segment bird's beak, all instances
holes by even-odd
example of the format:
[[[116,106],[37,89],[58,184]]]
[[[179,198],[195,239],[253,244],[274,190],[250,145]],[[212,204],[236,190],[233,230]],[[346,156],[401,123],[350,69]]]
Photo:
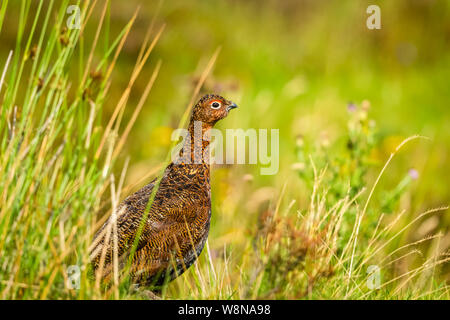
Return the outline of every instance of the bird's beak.
[[[231,103],[229,106],[228,104],[227,111],[230,111],[232,109],[238,108],[238,107],[235,103]]]

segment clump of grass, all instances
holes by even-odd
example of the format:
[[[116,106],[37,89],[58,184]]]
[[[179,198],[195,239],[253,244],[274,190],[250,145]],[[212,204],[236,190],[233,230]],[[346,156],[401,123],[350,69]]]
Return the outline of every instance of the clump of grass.
[[[271,228],[265,239],[262,254],[265,259],[266,287],[261,289],[272,297],[299,298],[297,297],[344,299],[378,298],[387,299],[449,297],[449,290],[438,270],[449,261],[448,253],[439,251],[436,246],[418,267],[399,274],[394,266],[413,254],[422,254],[418,248],[421,243],[439,241],[443,234],[432,235],[389,251],[389,244],[395,241],[409,228],[425,216],[449,209],[445,207],[432,209],[418,215],[404,226],[399,222],[404,211],[389,221],[382,212],[386,205],[374,210],[371,215],[367,216],[370,201],[374,191],[385,170],[401,147],[418,136],[413,136],[404,140],[391,154],[372,186],[366,189],[366,174],[374,163],[369,157],[379,141],[374,124],[368,117],[368,102],[364,102],[360,109],[354,104],[349,106],[350,116],[348,127],[348,140],[345,152],[325,154],[323,144],[313,152],[325,168],[318,172],[310,154],[310,165],[297,166],[300,170],[300,177],[305,180],[312,190],[310,205],[308,209],[298,212],[297,216],[286,214],[284,218],[270,219]],[[399,208],[398,202],[411,180],[411,176],[407,176],[399,185],[390,192],[386,191],[383,196],[390,208]],[[301,161],[305,160],[305,146],[301,140],[297,151]],[[377,286],[369,283],[375,279],[372,270],[378,270]],[[347,192],[343,192],[343,182],[347,179]],[[429,287],[430,291],[424,293],[423,286]],[[364,202],[362,195],[368,191],[368,195]]]
[[[449,298],[449,288],[441,274],[442,269],[450,260],[448,253],[439,251],[439,244],[442,234],[429,235],[413,242],[395,246],[403,235],[425,217],[449,209],[444,207],[429,210],[419,214],[405,223],[401,219],[405,211],[384,214],[381,207],[373,208],[372,214],[367,215],[373,193],[388,166],[394,157],[405,144],[420,137],[413,136],[404,140],[389,157],[375,181],[368,184],[365,175],[373,164],[368,160],[370,149],[376,147],[375,143],[369,147],[367,135],[373,135],[374,125],[370,130],[362,130],[369,120],[365,109],[363,114],[350,112],[349,139],[353,140],[353,147],[348,149],[349,157],[344,153],[336,163],[346,164],[355,163],[349,178],[358,177],[347,184],[347,191],[341,195],[342,180],[348,175],[337,174],[341,167],[333,168],[324,156],[323,150],[316,150],[307,155],[307,150],[302,156],[306,163],[296,167],[301,169],[300,177],[307,180],[310,193],[309,206],[295,211],[295,199],[284,205],[286,185],[281,191],[276,203],[260,211],[257,223],[247,237],[248,243],[231,258],[232,251],[223,250],[212,255],[209,249],[202,255],[189,276],[176,281],[177,285],[169,290],[169,296],[184,296],[194,298],[201,298],[318,299],[436,299]],[[396,203],[392,206],[399,209],[398,192],[404,192],[405,186],[400,191],[396,187],[387,198]],[[423,260],[414,266],[408,259],[419,255]],[[430,242],[432,250],[423,253],[420,246]],[[323,169],[316,168],[315,157],[322,163]],[[409,269],[399,268],[406,263]],[[312,179],[307,171],[311,170]]]
[[[95,7],[96,3],[80,2],[80,29],[66,27],[68,2],[63,0],[58,9],[53,1],[43,2],[21,1],[16,44],[11,50],[1,72],[0,91],[1,112],[0,121],[0,169],[0,295],[1,299],[120,298],[120,290],[102,291],[89,277],[88,247],[97,225],[96,214],[104,204],[102,198],[110,203],[109,188],[116,189],[121,186],[114,186],[113,164],[154,82],[159,69],[158,63],[132,118],[123,132],[120,127],[123,112],[135,81],[147,60],[162,31],[157,32],[149,44],[151,29],[145,39],[129,81],[106,127],[103,127],[102,106],[108,101],[108,92],[114,67],[135,20],[137,12],[114,39],[110,41],[107,21],[108,0],[99,8]],[[92,43],[85,40],[86,24],[97,8],[100,14]],[[0,27],[3,23],[8,2],[4,0],[0,13]],[[101,37],[107,44],[100,50],[97,45]]]

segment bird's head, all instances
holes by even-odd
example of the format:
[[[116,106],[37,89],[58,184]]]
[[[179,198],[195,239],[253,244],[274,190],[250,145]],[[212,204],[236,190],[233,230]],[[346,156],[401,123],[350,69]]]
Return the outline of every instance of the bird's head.
[[[200,121],[208,124],[213,125],[218,121],[226,117],[231,109],[237,108],[236,104],[226,99],[221,96],[213,94],[207,94],[202,97],[197,103],[193,109],[191,121]]]

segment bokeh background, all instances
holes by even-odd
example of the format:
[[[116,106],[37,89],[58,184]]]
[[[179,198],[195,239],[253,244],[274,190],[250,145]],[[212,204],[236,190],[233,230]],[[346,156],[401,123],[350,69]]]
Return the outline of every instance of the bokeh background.
[[[300,210],[309,202],[310,189],[299,177],[299,162],[297,150],[300,137],[312,146],[319,145],[327,149],[330,154],[337,153],[345,146],[349,103],[370,106],[369,115],[376,125],[380,142],[371,155],[373,167],[366,177],[366,184],[370,188],[389,155],[402,140],[414,134],[426,135],[430,140],[416,140],[408,144],[395,156],[376,190],[371,211],[378,215],[384,191],[394,189],[413,167],[420,174],[411,184],[397,211],[406,210],[406,220],[427,209],[449,204],[450,138],[450,2],[445,0],[347,1],[324,1],[320,0],[248,1],[231,0],[201,1],[172,0],[156,1],[111,1],[108,22],[111,35],[117,35],[139,6],[139,13],[112,76],[112,84],[103,113],[108,120],[127,83],[149,24],[154,23],[153,35],[165,23],[165,29],[142,73],[137,80],[123,117],[123,124],[127,123],[156,64],[161,61],[161,70],[116,165],[116,172],[120,174],[125,158],[131,159],[125,184],[132,184],[163,161],[170,147],[170,135],[176,128],[202,72],[213,53],[220,47],[220,55],[201,92],[214,92],[236,102],[240,106],[227,119],[218,124],[218,128],[263,128],[280,130],[280,170],[275,176],[260,176],[260,165],[218,166],[212,172],[213,194],[213,218],[210,242],[213,250],[245,241],[259,210],[274,205],[286,184],[285,203],[296,200],[295,208]],[[441,241],[442,251],[450,246],[450,218],[447,210],[424,224],[412,228],[405,237],[410,241],[439,230],[445,235]],[[11,3],[3,28],[0,49],[0,61],[5,61],[10,48],[14,47],[19,7]],[[381,30],[368,30],[366,7],[375,3],[381,7]],[[97,25],[93,17],[88,23],[84,38],[93,40]],[[93,11],[94,18],[99,16],[101,5]]]
[[[237,102],[241,108],[217,126],[221,128],[280,128],[280,172],[275,176],[259,176],[259,166],[219,168],[212,174],[217,197],[226,196],[236,184],[240,184],[244,173],[254,176],[253,187],[270,187],[279,191],[287,179],[291,185],[292,197],[297,199],[309,192],[297,184],[298,176],[291,167],[296,161],[296,136],[301,135],[310,140],[330,139],[330,145],[343,144],[348,117],[347,106],[349,102],[360,104],[367,99],[370,103],[370,117],[375,120],[383,143],[373,156],[376,163],[374,174],[378,173],[388,156],[403,139],[416,133],[432,139],[412,142],[392,162],[378,190],[394,188],[411,167],[419,172],[419,178],[414,184],[408,210],[415,212],[447,204],[450,199],[450,189],[448,185],[450,134],[450,3],[446,1],[420,0],[403,1],[162,1],[138,1],[112,2],[111,11],[112,28],[124,25],[137,7],[141,7],[136,25],[125,47],[125,55],[119,62],[120,72],[130,73],[149,22],[156,16],[156,26],[167,24],[142,77],[141,91],[157,60],[162,60],[161,71],[147,102],[132,132],[124,153],[131,158],[130,181],[136,180],[147,168],[158,164],[168,151],[171,130],[176,127],[201,73],[215,50],[222,47],[214,70],[203,88],[203,92],[217,92]],[[366,26],[366,8],[371,4],[378,4],[381,10],[381,30],[369,30]],[[446,231],[450,218],[445,214],[438,219]],[[124,118],[129,117],[138,98],[130,101]],[[114,85],[126,85],[127,78],[120,84],[121,74],[116,71]]]

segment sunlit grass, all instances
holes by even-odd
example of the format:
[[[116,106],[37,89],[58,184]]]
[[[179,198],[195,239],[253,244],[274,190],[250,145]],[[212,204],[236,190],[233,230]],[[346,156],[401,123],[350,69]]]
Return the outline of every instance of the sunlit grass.
[[[93,63],[93,57],[106,13],[108,1],[103,6],[93,43],[85,43],[82,35],[85,24],[79,29],[67,29],[66,24],[66,10],[68,2],[61,3],[58,9],[52,1],[43,11],[44,2],[40,2],[36,12],[30,12],[31,1],[23,1],[20,6],[21,13],[16,46],[3,69],[2,115],[0,123],[1,139],[1,166],[2,172],[0,190],[2,199],[0,208],[1,294],[3,299],[17,298],[34,299],[108,297],[98,291],[93,291],[94,286],[88,274],[89,264],[87,251],[95,226],[103,195],[108,192],[115,156],[120,150],[133,122],[129,122],[123,133],[119,130],[122,113],[135,81],[159,37],[157,32],[153,43],[143,42],[142,53],[137,59],[136,67],[108,125],[103,128],[102,107],[107,99],[111,74],[135,19],[135,15],[100,56],[98,62]],[[68,277],[67,268],[70,264],[81,267],[81,290],[68,290]],[[86,2],[81,11],[81,21],[87,23],[87,16],[94,7]],[[144,92],[142,102],[146,98],[158,72],[158,65]],[[80,65],[84,67],[76,77],[74,59],[75,54],[79,54]],[[79,51],[89,45],[87,58]],[[34,33],[37,22],[40,30]]]

